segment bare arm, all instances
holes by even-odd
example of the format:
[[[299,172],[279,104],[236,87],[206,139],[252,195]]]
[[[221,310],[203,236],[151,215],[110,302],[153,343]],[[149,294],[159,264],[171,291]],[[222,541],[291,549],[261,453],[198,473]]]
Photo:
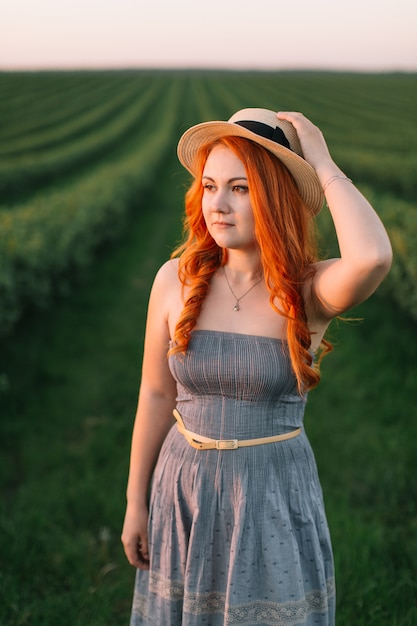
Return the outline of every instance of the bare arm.
[[[345,176],[331,158],[321,131],[300,113],[285,113],[278,113],[279,119],[285,119],[293,124],[297,131],[305,158],[315,170],[325,190],[325,195],[334,224],[339,244],[340,258],[327,260],[317,264],[317,270],[312,286],[313,307],[322,321],[329,320],[363,301],[372,294],[388,273],[392,260],[392,250],[385,228],[373,208],[356,187]]]
[[[147,521],[148,516],[147,503],[148,488],[154,466],[162,444],[174,421],[172,411],[175,405],[176,387],[168,367],[167,354],[170,339],[167,320],[169,296],[169,288],[166,284],[167,272],[164,266],[157,275],[150,296],[146,329],[141,383],[132,440],[129,476],[127,490],[127,508],[122,536],[122,540],[127,557],[131,564],[145,570],[148,566]]]

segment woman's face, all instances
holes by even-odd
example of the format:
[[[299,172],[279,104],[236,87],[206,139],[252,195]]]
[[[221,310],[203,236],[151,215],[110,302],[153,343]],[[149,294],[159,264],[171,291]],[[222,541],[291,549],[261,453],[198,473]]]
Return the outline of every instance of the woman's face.
[[[254,220],[252,206],[250,201],[247,177],[243,163],[230,149],[219,144],[210,152],[203,171],[202,182],[204,189],[202,201],[202,211],[209,232],[218,245],[222,248],[248,250],[256,247]]]

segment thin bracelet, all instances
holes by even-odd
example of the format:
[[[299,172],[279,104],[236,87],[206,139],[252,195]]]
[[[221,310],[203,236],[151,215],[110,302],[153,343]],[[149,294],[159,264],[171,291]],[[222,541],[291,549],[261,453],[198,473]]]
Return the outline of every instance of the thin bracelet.
[[[323,186],[323,192],[325,192],[325,191],[330,184],[337,179],[340,179],[350,181],[348,182],[352,183],[352,180],[346,176],[342,175],[335,175],[333,176],[327,180]]]

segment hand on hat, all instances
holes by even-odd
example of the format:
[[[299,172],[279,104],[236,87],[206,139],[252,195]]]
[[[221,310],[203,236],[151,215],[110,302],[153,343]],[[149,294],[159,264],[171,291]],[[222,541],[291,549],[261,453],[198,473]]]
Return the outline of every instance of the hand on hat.
[[[329,166],[334,165],[326,143],[321,130],[301,113],[297,112],[277,112],[278,119],[287,121],[293,125],[297,133],[303,152],[304,159],[314,168],[320,177],[320,172],[326,170]]]

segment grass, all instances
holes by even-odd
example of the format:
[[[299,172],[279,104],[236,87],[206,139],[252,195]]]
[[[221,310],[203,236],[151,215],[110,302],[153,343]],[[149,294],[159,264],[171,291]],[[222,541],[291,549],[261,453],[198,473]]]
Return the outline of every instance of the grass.
[[[179,232],[183,177],[177,162],[167,164],[152,192],[141,199],[141,205],[132,216],[128,235],[117,247],[102,250],[100,259],[68,299],[56,303],[52,309],[25,317],[13,335],[1,344],[0,381],[1,498],[0,505],[0,625],[63,626],[116,626],[128,623],[134,572],[125,559],[119,537],[123,519],[130,439],[138,389],[146,305],[152,276],[168,254]],[[416,424],[413,420],[417,369],[414,351],[416,326],[386,301],[375,297],[355,312],[364,322],[335,323],[330,333],[337,348],[323,363],[323,380],[318,390],[311,392],[305,423],[317,457],[334,545],[338,590],[338,626],[410,626],[417,623],[415,600],[417,551],[415,457]]]
[[[355,323],[335,322],[332,331],[336,350],[323,362],[323,379],[319,388],[311,393],[306,418],[307,430],[317,455],[334,547],[338,585],[339,626],[395,625],[410,626],[417,623],[416,591],[417,535],[417,485],[415,480],[417,424],[413,418],[417,375],[415,352],[416,325],[387,301],[375,296],[352,313],[364,319]]]
[[[133,571],[123,556],[119,538],[123,519],[130,439],[137,396],[147,298],[153,276],[162,259],[167,257],[178,232],[182,199],[181,179],[175,175],[181,169],[176,163],[174,168],[160,173],[168,183],[141,200],[140,215],[132,216],[129,233],[116,249],[103,250],[99,262],[69,299],[56,303],[52,309],[24,319],[13,336],[2,343],[0,371],[2,384],[0,437],[2,442],[0,477],[3,496],[0,503],[0,624],[84,625],[127,624],[133,581]]]

